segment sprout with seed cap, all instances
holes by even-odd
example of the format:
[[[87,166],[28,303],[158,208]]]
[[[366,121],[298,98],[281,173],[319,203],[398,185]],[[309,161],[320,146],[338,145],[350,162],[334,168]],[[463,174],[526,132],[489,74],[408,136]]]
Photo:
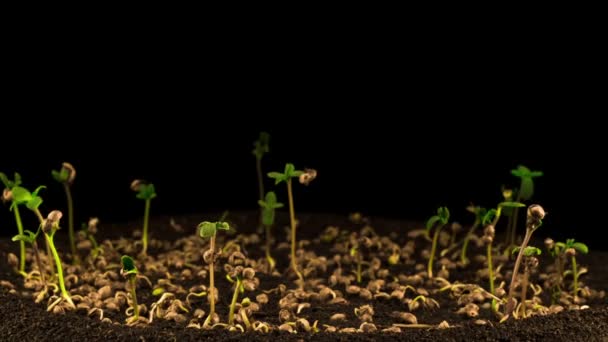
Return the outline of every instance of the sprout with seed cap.
[[[210,246],[208,251],[204,255],[204,261],[208,263],[209,267],[209,280],[210,282],[208,290],[208,297],[210,305],[210,311],[208,316],[203,325],[204,328],[208,328],[211,321],[215,315],[215,298],[217,294],[217,290],[214,285],[214,271],[215,249],[216,235],[218,230],[223,230],[227,231],[230,229],[230,225],[226,222],[221,221],[215,222],[203,221],[197,227],[199,236],[204,239],[210,238]]]
[[[68,302],[71,306],[71,307],[75,309],[75,306],[69,294],[66,289],[65,284],[63,273],[62,263],[56,248],[53,241],[53,238],[56,232],[56,231],[60,229],[59,224],[60,220],[63,215],[61,211],[57,210],[54,210],[49,213],[47,217],[41,224],[41,229],[44,233],[47,243],[50,248],[52,255],[54,259],[60,286],[62,298]]]
[[[511,170],[511,174],[516,177],[520,178],[520,186],[517,192],[516,202],[527,201],[531,199],[534,193],[534,183],[533,179],[539,177],[543,176],[543,172],[539,171],[532,171],[528,168],[522,165],[518,165],[517,169]],[[519,209],[515,208],[511,214],[511,219],[506,237],[509,239],[508,246],[512,246],[515,245],[515,239],[517,231],[517,225]]]
[[[433,278],[433,266],[434,258],[436,251],[439,234],[441,230],[449,221],[450,213],[447,207],[441,207],[437,209],[437,215],[432,216],[426,223],[426,232],[427,236],[430,236],[430,232],[434,227],[435,230],[432,241],[432,245],[428,264],[427,269],[427,273],[429,278]]]
[[[291,234],[291,266],[293,270],[298,277],[301,286],[303,286],[303,277],[298,268],[296,257],[296,223],[294,205],[292,190],[292,183],[291,179],[295,177],[299,177],[306,173],[313,173],[307,169],[307,171],[296,170],[293,164],[287,162],[283,173],[277,172],[272,172],[268,173],[268,177],[275,179],[275,185],[284,182],[287,184],[287,190],[290,216]],[[307,179],[299,179],[303,184],[307,185],[313,179],[309,178]],[[313,177],[316,176],[316,170]]]
[[[541,250],[533,246],[526,246],[522,253],[524,257],[524,273],[521,282],[521,312],[520,314],[523,319],[526,315],[526,297],[529,279],[529,275],[532,268],[536,268],[538,265],[538,259],[534,256],[541,255]],[[520,251],[520,247],[515,247],[512,252],[514,254]]]
[[[271,229],[274,224],[275,216],[275,210],[284,207],[283,203],[277,202],[276,194],[270,190],[266,195],[264,200],[257,201],[262,210],[262,223],[265,227],[266,239],[266,258],[269,264],[269,273],[271,273],[274,268],[276,264],[275,260],[272,257],[270,252],[272,236],[271,235]]]
[[[60,171],[52,170],[52,176],[57,182],[62,183],[65,191],[68,210],[68,226],[69,238],[73,261],[75,264],[79,263],[79,258],[77,253],[76,246],[74,238],[74,222],[73,203],[72,196],[70,188],[74,181],[75,180],[76,172],[75,168],[69,162],[63,162]]]
[[[579,252],[583,254],[588,254],[588,248],[586,244],[579,242],[577,242],[573,239],[567,239],[565,243],[561,242],[554,243],[559,255],[563,255],[565,257],[570,257],[571,265],[572,269],[567,271],[563,272],[563,276],[572,275],[573,279],[572,288],[575,301],[577,300],[579,290],[579,284],[578,282],[580,274],[581,275],[585,272],[579,271],[576,259],[576,253]]]
[[[505,317],[509,317],[512,313],[515,307],[515,304],[513,299],[515,287],[514,284],[525,252],[533,232],[541,226],[546,213],[540,205],[534,204],[529,206],[527,211],[526,232],[524,239],[518,250],[518,255],[514,265],[513,273],[511,278],[507,300],[505,307]]]
[[[120,273],[123,277],[127,278],[130,292],[131,299],[131,303],[133,310],[133,316],[128,318],[127,321],[128,324],[134,324],[138,322],[139,318],[139,308],[137,300],[136,292],[137,278],[138,270],[134,263],[134,261],[131,257],[127,255],[123,255],[121,258],[121,262],[122,268]]]
[[[151,200],[157,196],[154,185],[141,180],[134,180],[131,184],[131,189],[137,193],[136,197],[145,201],[145,208],[143,222],[143,226],[142,243],[143,247],[142,254],[146,254],[148,245],[148,229],[150,212],[150,208]]]
[[[244,268],[241,266],[232,267],[232,265],[227,264],[226,269],[228,272],[226,276],[226,279],[235,285],[234,291],[229,311],[229,318],[228,325],[231,326],[234,324],[234,315],[237,303],[239,293],[244,293],[245,290],[250,291],[255,290],[259,282],[255,277],[255,271],[251,268]]]

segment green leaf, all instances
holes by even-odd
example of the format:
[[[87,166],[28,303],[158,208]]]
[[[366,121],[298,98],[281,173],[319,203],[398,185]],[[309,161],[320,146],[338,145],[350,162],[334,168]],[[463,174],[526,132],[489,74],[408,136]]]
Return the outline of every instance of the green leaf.
[[[22,204],[26,203],[31,200],[32,196],[32,195],[28,190],[24,188],[19,186],[16,186],[12,188],[12,190],[13,202],[17,204]]]
[[[10,189],[11,187],[10,183],[7,177],[4,173],[0,172],[0,180],[4,185],[5,187]]]
[[[521,185],[519,195],[522,199],[526,200],[530,200],[532,198],[534,191],[534,185],[533,181],[531,177],[522,177],[521,180]]]
[[[32,192],[32,196],[38,196],[39,191],[46,188],[46,186],[42,185],[38,187],[33,191],[35,192]]]
[[[224,230],[226,231],[230,230],[230,226],[229,223],[220,221],[218,222],[216,222],[216,229],[220,230]]]
[[[262,224],[266,226],[271,226],[274,224],[275,216],[275,210],[272,208],[267,208],[267,207],[262,210]]]
[[[429,219],[426,224],[426,230],[429,231],[432,229],[436,222],[440,221],[441,219],[439,216],[435,215],[430,218]]]
[[[139,188],[138,192],[136,196],[139,199],[146,200],[150,200],[156,198],[157,194],[156,196],[155,188],[154,184],[149,183],[147,184],[141,184]]]
[[[60,171],[52,170],[51,172],[53,177],[57,182],[64,183],[69,179],[69,173],[67,169],[62,168]]]
[[[165,291],[165,289],[161,287],[158,287],[154,289],[152,293],[153,296],[158,296],[164,293]]]
[[[440,217],[441,221],[443,224],[447,224],[449,220],[450,214],[449,209],[446,207],[439,207],[437,211],[438,216]]]
[[[283,177],[283,174],[278,172],[270,172],[266,175],[268,175],[268,177],[276,179],[276,178],[280,178]]]
[[[530,177],[530,170],[526,167],[522,165],[518,165],[517,169],[513,170],[511,170],[511,174],[514,176],[522,178],[523,177]]]
[[[121,260],[122,268],[125,274],[137,274],[137,269],[134,263],[134,261],[131,257],[127,255],[122,255]]]
[[[529,176],[532,178],[540,177],[543,176],[543,172],[541,171],[532,171]]]
[[[491,223],[494,219],[497,214],[497,210],[495,209],[489,209],[483,217],[481,221],[483,226]]]
[[[199,232],[200,237],[205,238],[209,238],[215,235],[216,233],[216,224],[212,223],[213,222],[203,221],[205,222],[201,222],[198,226]]]
[[[584,254],[588,254],[588,247],[584,243],[576,242],[574,243],[573,243],[572,247],[578,251]]]
[[[523,254],[524,256],[528,257],[536,255],[540,255],[542,251],[538,248],[532,246],[528,246],[524,249]],[[520,251],[521,247],[516,247],[512,250],[512,254],[518,253]]]
[[[19,234],[12,237],[12,241],[23,241],[27,243],[32,244],[35,239],[35,237],[33,233],[32,232],[28,232],[32,234],[30,235],[29,233],[28,235],[24,234]]]
[[[284,172],[283,174],[288,177],[292,177],[291,176],[295,170],[295,166],[291,163],[287,163],[285,166]]]
[[[506,202],[502,202],[498,205],[501,207],[517,208],[518,207],[525,207],[526,205],[522,203],[518,202],[504,201]]]
[[[268,208],[268,207],[265,201],[261,200],[259,200],[257,201],[259,206],[263,208]]]
[[[27,203],[26,201],[26,207],[31,210],[33,211],[39,208],[39,207],[43,202],[42,198],[38,196],[34,196],[36,197],[32,197]]]
[[[284,206],[283,203],[277,202],[277,198],[275,193],[271,191],[267,193],[265,197],[265,202],[268,207],[274,209],[281,208]]]

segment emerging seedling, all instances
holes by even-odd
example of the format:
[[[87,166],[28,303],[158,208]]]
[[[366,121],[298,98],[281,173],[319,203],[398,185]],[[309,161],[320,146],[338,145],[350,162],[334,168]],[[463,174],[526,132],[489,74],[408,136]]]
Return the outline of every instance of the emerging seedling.
[[[68,229],[71,251],[74,263],[79,263],[79,259],[76,248],[74,236],[74,220],[73,203],[72,196],[70,188],[74,181],[76,174],[75,168],[69,163],[63,162],[60,171],[52,170],[52,175],[55,180],[63,185],[64,190],[66,195],[67,206],[68,210]]]
[[[579,252],[584,254],[588,254],[588,247],[583,243],[577,242],[573,239],[569,239],[565,241],[567,243],[559,242],[556,243],[556,247],[560,249],[564,253],[566,257],[570,257],[572,269],[564,272],[564,276],[571,274],[573,278],[572,288],[573,290],[573,296],[576,303],[578,295],[579,290],[578,281],[579,277],[582,273],[578,269],[576,258],[576,253]]]
[[[434,258],[436,251],[438,238],[441,230],[444,226],[448,223],[450,215],[449,211],[447,207],[441,207],[437,209],[437,215],[432,216],[426,223],[426,232],[427,236],[430,236],[431,229],[435,228],[435,230],[432,241],[432,245],[428,264],[427,269],[428,277],[433,279],[433,266]]]
[[[146,255],[148,244],[148,229],[150,212],[150,208],[151,200],[157,196],[154,185],[141,180],[134,180],[131,184],[131,189],[137,193],[136,197],[145,201],[145,208],[143,222],[143,226],[142,243],[143,247],[142,254]]]
[[[99,219],[95,217],[94,218],[90,218],[88,224],[83,223],[81,227],[82,232],[83,232],[87,239],[91,242],[92,246],[91,253],[91,260],[95,260],[99,255],[102,251],[102,249],[99,245],[94,236],[97,232],[97,226],[99,223]]]
[[[208,328],[215,315],[215,302],[217,294],[217,291],[214,285],[214,269],[215,249],[216,235],[218,230],[223,230],[228,231],[230,228],[229,224],[223,221],[213,222],[203,221],[197,227],[200,237],[204,239],[210,238],[210,249],[204,253],[203,257],[204,261],[208,263],[209,267],[209,282],[208,295],[210,306],[210,311],[204,323],[203,327]]]
[[[316,177],[317,173],[314,169],[307,169],[304,171],[296,170],[293,164],[287,162],[283,173],[273,172],[268,173],[268,177],[275,179],[275,185],[284,182],[287,184],[287,189],[289,205],[291,232],[291,264],[293,271],[296,273],[302,285],[304,279],[298,268],[296,258],[296,223],[292,190],[292,184],[291,179],[295,177],[299,178],[300,183],[307,185]]]
[[[535,247],[531,246],[527,246],[522,252],[524,259],[524,274],[521,283],[521,299],[520,306],[521,310],[520,314],[523,319],[526,315],[526,300],[529,277],[530,271],[538,266],[538,259],[534,256],[541,255],[541,250]],[[517,247],[513,249],[513,254],[520,252],[521,248]]]
[[[245,290],[251,291],[255,290],[257,286],[254,280],[255,274],[255,270],[251,268],[244,268],[241,266],[237,266],[235,267],[228,267],[229,272],[226,276],[227,280],[234,284],[235,287],[229,311],[229,316],[228,325],[231,326],[234,324],[234,315],[239,293],[244,293]]]
[[[2,200],[4,202],[11,202],[10,210],[13,211],[19,235],[23,235],[24,231],[22,222],[18,206],[14,205],[14,198],[12,192],[13,188],[20,186],[21,182],[21,178],[19,174],[15,172],[14,176],[14,180],[10,180],[5,174],[0,172],[0,180],[4,184],[5,188],[3,191]],[[20,240],[19,274],[20,272],[23,276],[25,273],[25,263],[26,255],[25,244],[24,240]]]
[[[12,237],[12,241],[19,241],[22,243],[28,243],[32,245],[36,262],[40,275],[42,283],[46,285],[45,277],[44,272],[40,258],[38,246],[37,242],[37,238],[41,230],[39,225],[39,228],[36,233],[34,233],[26,229],[23,234],[19,234]]]
[[[137,300],[136,290],[138,269],[135,265],[134,261],[131,257],[127,255],[123,255],[121,258],[121,262],[122,268],[120,274],[127,279],[130,292],[132,309],[133,309],[133,316],[129,317],[126,321],[128,324],[137,322],[139,319],[139,308]]]
[[[264,201],[264,193],[265,195],[264,187],[262,165],[262,159],[264,155],[269,152],[269,145],[270,135],[266,132],[260,132],[259,139],[254,142],[254,148],[252,152],[256,159],[256,167],[258,183],[259,197],[259,201]],[[263,213],[260,214],[263,216]]]
[[[540,205],[534,204],[529,206],[527,211],[526,232],[522,245],[520,246],[518,254],[514,267],[509,287],[509,291],[505,308],[505,317],[509,317],[512,313],[514,309],[515,303],[513,299],[514,291],[515,290],[514,286],[516,278],[517,277],[524,253],[534,231],[542,225],[542,221],[546,214],[543,208]]]
[[[275,210],[284,207],[283,203],[278,203],[275,193],[271,191],[266,194],[265,200],[257,201],[262,210],[262,222],[265,228],[266,238],[266,258],[269,264],[269,273],[271,273],[274,268],[276,264],[275,260],[272,258],[270,250],[271,248],[271,228],[274,224],[275,216]]]
[[[511,170],[511,174],[516,177],[520,178],[520,186],[517,192],[516,202],[527,201],[531,199],[534,193],[534,183],[533,179],[539,177],[543,176],[543,172],[539,171],[532,171],[523,165],[519,165],[517,169]],[[509,239],[508,246],[512,246],[515,245],[519,209],[515,208],[512,213],[511,223],[508,230],[507,235]]]
[[[467,233],[464,239],[463,246],[461,252],[461,263],[464,265],[468,264],[468,259],[466,255],[469,242],[471,237],[477,228],[482,222],[481,222],[487,211],[486,209],[481,207],[477,206],[470,205],[467,210],[475,215],[475,220],[473,224]]]
[[[56,231],[60,229],[59,222],[62,217],[62,212],[57,210],[52,210],[48,215],[41,225],[41,228],[44,233],[47,243],[50,248],[55,262],[59,284],[61,291],[61,297],[65,300],[74,308],[76,308],[70,296],[65,287],[65,283],[63,274],[63,270],[61,260],[58,253],[53,241],[53,238],[56,232]]]

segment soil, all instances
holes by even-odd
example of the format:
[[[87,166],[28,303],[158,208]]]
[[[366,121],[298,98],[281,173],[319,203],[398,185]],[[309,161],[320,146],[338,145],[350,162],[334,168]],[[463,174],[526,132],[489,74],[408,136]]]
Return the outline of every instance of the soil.
[[[407,341],[436,341],[519,341],[540,340],[563,341],[608,341],[608,302],[605,297],[588,303],[590,308],[582,310],[565,310],[560,313],[498,323],[488,310],[481,310],[475,319],[454,313],[459,307],[447,292],[431,295],[441,306],[437,309],[422,308],[414,311],[419,323],[436,325],[445,320],[453,327],[445,329],[413,328],[402,329],[402,333],[304,333],[292,334],[275,330],[265,334],[229,332],[223,329],[205,330],[185,327],[189,322],[181,323],[159,319],[144,327],[130,327],[122,324],[126,317],[123,311],[105,314],[115,323],[104,323],[94,316],[89,317],[81,311],[69,311],[60,315],[46,312],[46,301],[36,305],[32,299],[9,293],[7,288],[0,286],[0,340],[5,341],[103,340],[110,341],[185,341],[211,338],[216,341],[232,340],[247,341],[256,340],[265,341],[275,338],[292,341],[310,340],[319,341]],[[354,309],[369,303],[374,307],[373,323],[380,329],[390,327],[396,320],[392,313],[396,311],[408,311],[407,305],[395,299],[377,299],[367,300],[356,295],[344,294],[348,304],[316,303],[302,310],[298,317],[307,319],[312,323],[316,320],[321,324],[330,324],[339,328],[351,327],[358,328],[361,322],[354,314]],[[366,224],[351,222],[346,216],[320,215],[299,215],[298,240],[312,240],[319,237],[328,224],[350,230],[358,230]],[[177,232],[167,216],[152,219],[150,234],[153,239],[172,241],[192,234],[200,221],[217,219],[220,214],[174,218],[183,228],[183,232]],[[589,273],[581,277],[585,284],[596,290],[608,290],[608,252],[592,251],[590,255],[579,257],[579,264],[589,268]],[[392,232],[400,232],[393,240],[403,245],[408,230],[419,228],[421,224],[373,218],[370,223],[378,235],[388,235]],[[0,243],[0,280],[7,280],[19,290],[23,290],[23,278],[12,270],[6,262],[8,252],[17,254],[18,244],[4,238]],[[224,277],[224,270],[219,266],[216,276],[220,299],[216,305],[218,314],[225,323],[232,293],[232,285]],[[272,276],[258,272],[259,288],[245,295],[253,299],[256,295],[284,284],[289,288],[295,288],[292,275]],[[269,294],[269,302],[252,315],[252,319],[279,325],[279,294]],[[139,222],[120,224],[105,224],[99,226],[98,240],[119,238],[139,226]],[[228,218],[239,233],[248,234],[255,232],[257,212],[231,214]],[[153,296],[148,285],[142,282],[138,288],[138,301],[149,306],[159,298]],[[288,269],[289,250],[274,248],[273,254],[277,260],[277,270]],[[330,244],[312,243],[304,248],[308,251],[314,251],[317,256],[331,257]],[[243,251],[247,258],[263,258],[263,250],[256,245],[244,245]],[[475,273],[466,268],[458,272],[451,270],[450,281],[473,279]],[[415,274],[413,266],[401,263],[390,267],[391,274]],[[285,227],[288,221],[284,215],[278,214],[279,228],[274,229],[279,241],[285,241]],[[67,236],[58,234],[57,243],[59,251],[69,250],[66,244]],[[185,289],[198,284],[207,285],[207,280],[194,280],[183,283]],[[204,300],[193,300],[192,309],[209,307]],[[337,313],[345,313],[345,321],[333,322],[329,318]],[[472,248],[470,255],[483,254],[483,249]],[[538,238],[537,245],[542,246],[543,231],[538,231]],[[151,249],[150,254],[161,253],[161,249]],[[485,320],[486,324],[480,325],[474,322],[479,319]],[[151,277],[153,285],[158,280]],[[218,249],[224,245],[220,241]],[[180,270],[171,270],[178,274]]]

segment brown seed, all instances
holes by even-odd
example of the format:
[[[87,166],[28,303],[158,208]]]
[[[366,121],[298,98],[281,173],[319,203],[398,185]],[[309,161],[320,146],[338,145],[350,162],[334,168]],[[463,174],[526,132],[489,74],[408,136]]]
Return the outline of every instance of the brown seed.
[[[407,312],[395,312],[394,311],[393,316],[399,318],[401,321],[412,324],[416,324],[418,323],[417,318],[414,314]]]
[[[18,258],[15,254],[11,253],[8,253],[7,257],[8,261],[8,264],[14,268],[17,267],[17,266],[19,262]]]
[[[294,317],[290,311],[286,309],[282,309],[279,313],[279,319],[281,322],[285,322],[292,321]]]
[[[337,328],[334,326],[326,325],[324,324],[325,329],[324,331],[329,333],[333,333],[337,331]]]
[[[289,332],[290,333],[294,333],[293,328],[290,324],[286,323],[279,325],[279,331]]]
[[[308,332],[312,329],[311,328],[309,321],[303,318],[299,318],[301,319],[297,319],[296,324],[296,329],[299,331],[304,331]]]
[[[10,282],[5,280],[0,280],[0,286],[9,289],[14,289],[14,285]]]
[[[346,292],[349,294],[356,294],[360,293],[361,289],[359,286],[353,285],[351,285],[346,288]]]
[[[390,326],[392,327],[386,328],[381,330],[381,332],[386,333],[401,333],[401,329],[400,328],[395,326]]]
[[[357,329],[350,327],[346,327],[348,328],[343,328],[338,331],[340,333],[356,333],[357,331]]]
[[[117,302],[113,301],[105,304],[105,309],[111,311],[119,311],[119,306],[115,303]]]
[[[359,294],[360,297],[366,300],[371,300],[373,297],[372,292],[365,288],[361,288]]]
[[[450,328],[450,326],[448,322],[444,320],[445,321],[443,321],[436,327],[439,329],[443,329]]]
[[[259,303],[261,305],[267,304],[269,300],[268,295],[267,295],[263,293],[258,295],[257,294],[256,299],[257,303]]]
[[[377,330],[376,326],[372,323],[365,322],[360,325],[359,330],[360,331],[364,333],[369,333],[376,332]]]
[[[342,313],[337,313],[333,315],[330,318],[331,321],[342,321],[346,319],[346,315]]]
[[[255,270],[252,268],[245,268],[243,271],[243,277],[250,280],[254,278],[255,276]]]
[[[105,285],[96,292],[99,294],[99,298],[103,300],[110,297],[112,294],[111,286],[109,285]]]

